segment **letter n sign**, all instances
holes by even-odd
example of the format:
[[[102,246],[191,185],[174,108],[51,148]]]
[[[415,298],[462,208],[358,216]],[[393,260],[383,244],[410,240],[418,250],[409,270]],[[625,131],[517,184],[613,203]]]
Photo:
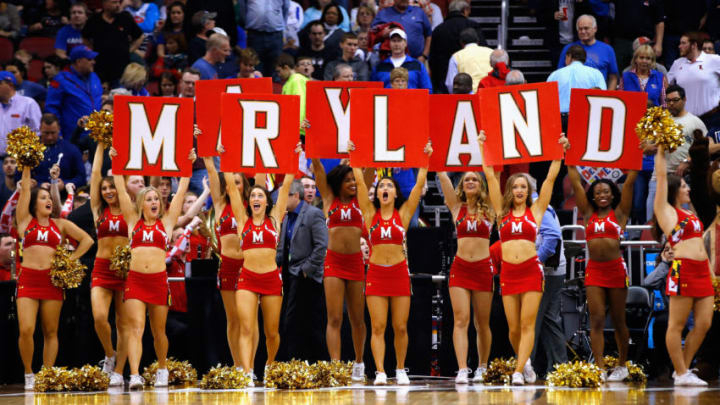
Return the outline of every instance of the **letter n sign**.
[[[290,95],[230,94],[226,93],[221,96],[222,102],[222,114],[221,123],[223,130],[223,145],[226,151],[221,156],[221,170],[226,171],[250,173],[295,173],[298,167],[299,157],[294,151],[299,140],[299,96]]]
[[[568,138],[572,148],[566,152],[566,164],[570,165],[639,170],[642,166],[642,151],[639,147],[639,141],[635,132],[635,127],[646,111],[647,94],[645,92],[609,91],[585,89],[572,89],[571,96],[568,130]]]
[[[125,96],[116,96],[114,100],[113,146],[117,151],[118,155],[112,162],[113,173],[130,175],[135,174],[154,176],[176,176],[189,177],[192,172],[192,164],[187,158],[192,147],[193,127],[193,100],[180,98]]]

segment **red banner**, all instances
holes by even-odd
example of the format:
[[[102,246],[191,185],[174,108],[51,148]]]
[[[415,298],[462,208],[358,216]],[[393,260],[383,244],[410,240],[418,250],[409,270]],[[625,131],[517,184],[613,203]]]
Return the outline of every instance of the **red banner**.
[[[609,91],[586,89],[573,89],[571,93],[568,136],[571,147],[566,153],[565,162],[569,165],[638,170],[642,168],[642,151],[639,147],[639,141],[635,132],[635,127],[646,111],[647,94],[645,92]]]
[[[562,147],[558,142],[561,132],[561,128],[557,82],[543,83],[486,88],[479,90],[482,114],[482,125],[487,137],[484,150],[487,163],[493,165],[501,165],[562,159]]]
[[[307,119],[310,123],[310,127],[306,131],[306,153],[309,158],[344,158],[348,156],[347,149],[347,142],[350,138],[350,88],[382,88],[383,84],[379,82],[339,82],[309,81],[306,88],[307,112]]]
[[[474,95],[429,95],[429,102],[431,114],[429,118],[430,137],[434,151],[430,159],[430,171],[477,171],[482,170],[482,158],[477,141],[477,134],[481,127],[479,118],[478,97]]]
[[[156,176],[176,176],[189,177],[192,173],[192,163],[187,159],[192,148],[193,132],[193,100],[188,98],[148,97],[134,96],[116,96],[114,100],[113,146],[119,155],[112,161],[112,169],[114,174]]]
[[[222,93],[243,94],[272,94],[272,82],[270,78],[256,78],[254,79],[233,79],[211,80],[200,80],[196,82],[196,104],[197,124],[203,133],[197,138],[198,156],[218,156],[217,147],[220,142],[221,132],[221,120],[220,97]]]
[[[223,142],[225,152],[221,157],[220,170],[225,171],[251,173],[296,173],[298,166],[298,156],[294,151],[299,140],[300,101],[299,96],[289,95],[270,95],[228,94],[221,95],[222,103],[222,124],[224,133]]]
[[[428,90],[366,89],[351,89],[351,101],[350,136],[356,147],[350,154],[352,164],[358,167],[424,167],[428,165],[428,156],[422,151],[430,136],[427,119],[429,112]]]

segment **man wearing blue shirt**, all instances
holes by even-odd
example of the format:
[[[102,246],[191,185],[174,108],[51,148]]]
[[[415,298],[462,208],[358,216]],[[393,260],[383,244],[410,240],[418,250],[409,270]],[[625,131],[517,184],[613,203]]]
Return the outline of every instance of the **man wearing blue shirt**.
[[[206,43],[206,52],[204,56],[195,61],[192,66],[200,72],[202,80],[218,79],[218,64],[223,63],[230,54],[231,50],[229,39],[227,36],[216,33],[209,37]]]
[[[597,23],[594,17],[590,15],[583,15],[578,18],[576,25],[580,40],[569,44],[564,47],[561,53],[558,68],[562,68],[566,66],[566,54],[571,45],[580,45],[586,50],[587,57],[584,65],[598,69],[603,75],[606,81],[608,90],[615,90],[617,86],[619,74],[615,54],[613,48],[609,45],[603,42],[596,40],[595,35],[597,31]]]
[[[59,188],[64,189],[66,183],[73,183],[77,189],[86,184],[86,173],[81,154],[78,148],[69,142],[60,137],[60,127],[58,124],[58,119],[53,113],[46,113],[42,116],[39,135],[41,141],[46,147],[43,160],[37,167],[32,170],[32,178],[36,180],[40,185],[51,182],[49,174],[50,169],[56,164],[59,164],[60,169]]]
[[[245,26],[247,33],[247,45],[256,51],[260,60],[260,64],[258,67],[262,72],[264,77],[272,77],[275,66],[275,61],[281,52],[283,45],[283,35],[289,10],[289,0],[246,0],[246,22]]]
[[[371,76],[371,81],[382,81],[385,88],[391,88],[390,73],[395,68],[402,67],[408,70],[408,89],[428,89],[432,93],[432,84],[424,64],[418,60],[406,54],[407,40],[406,34],[403,30],[395,28],[390,33],[390,41],[391,53],[390,57],[384,60],[377,65]]]
[[[431,36],[432,30],[431,25],[425,13],[421,8],[414,6],[409,6],[409,0],[395,0],[393,7],[388,7],[379,11],[372,23],[373,27],[391,22],[395,22],[401,24],[407,35],[407,39],[410,56],[424,63],[427,61],[430,50]]]
[[[72,5],[70,9],[70,24],[62,27],[58,32],[54,46],[56,55],[66,60],[70,51],[76,46],[83,44],[82,31],[88,19],[88,9],[84,2],[79,2]]]
[[[46,102],[46,111],[54,114],[58,117],[60,122],[61,132],[67,136],[71,135],[75,129],[79,118],[101,109],[103,89],[100,79],[94,72],[95,58],[98,54],[83,45],[73,48],[70,54],[71,65],[69,70],[58,73],[51,82],[48,91]]]
[[[566,115],[569,111],[571,90],[574,88],[587,89],[598,88],[607,90],[605,81],[599,70],[583,65],[586,61],[586,53],[584,48],[579,45],[572,45],[566,50],[565,57],[565,62],[566,66],[551,73],[547,80],[549,82],[557,82],[561,114]]]

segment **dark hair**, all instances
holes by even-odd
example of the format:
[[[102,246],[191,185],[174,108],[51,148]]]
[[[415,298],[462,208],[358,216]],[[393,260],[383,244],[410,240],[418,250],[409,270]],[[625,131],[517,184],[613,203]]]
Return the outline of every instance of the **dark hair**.
[[[175,41],[178,46],[178,53],[185,53],[188,47],[186,38],[184,34],[180,33],[166,33],[165,36],[165,41],[167,46],[168,41]]]
[[[9,234],[4,232],[0,232],[0,240],[2,240],[2,239],[7,237],[11,237],[12,235]]]
[[[675,84],[668,86],[665,93],[667,95],[671,94],[669,93],[677,92],[683,100],[686,98],[686,94],[684,88],[676,84]]]
[[[683,36],[687,37],[690,44],[695,44],[698,50],[701,50],[702,46],[703,43],[706,38],[708,38],[707,34],[701,32],[695,31],[689,31],[691,32],[687,32],[682,35]]]
[[[30,200],[28,209],[30,214],[32,217],[36,217],[36,211],[37,199],[40,192],[40,191],[44,191],[48,193],[50,196],[50,192],[48,189],[40,187],[36,187],[31,190]]]
[[[614,209],[618,206],[621,198],[621,194],[620,190],[617,185],[613,182],[607,179],[599,179],[592,183],[592,185],[587,189],[586,194],[587,201],[589,202],[595,212],[599,209],[599,207],[594,200],[594,191],[596,187],[600,184],[606,184],[610,189],[613,196],[613,199],[611,203],[611,208]]]
[[[571,60],[580,62],[585,63],[585,62],[587,58],[587,54],[585,50],[582,46],[578,45],[573,45],[567,50],[566,55],[570,56]]]
[[[400,208],[406,200],[402,192],[398,183],[395,178],[388,176],[384,176],[379,179],[375,188],[375,195],[373,200],[373,204],[377,210],[380,208],[380,204],[378,196],[379,183],[386,179],[392,181],[393,185],[396,190],[396,198],[394,202],[394,209],[400,209]]]
[[[285,67],[294,68],[295,66],[295,60],[293,56],[287,53],[282,52],[278,57],[276,62],[276,66],[281,67]]]
[[[312,57],[311,57],[307,55],[301,55],[303,56],[298,56],[297,61],[296,59],[296,64],[303,60],[308,60],[312,61]]]
[[[354,33],[350,32],[346,32],[341,36],[340,43],[344,43],[345,42],[349,39],[357,39],[357,35]]]
[[[322,28],[324,32],[328,32],[327,31],[325,28],[324,23],[320,20],[314,20],[308,24],[308,35],[309,35],[311,31],[313,26],[319,26]]]
[[[460,43],[466,45],[471,44],[475,44],[479,42],[479,37],[475,28],[466,28],[461,31],[459,35],[459,39]]]
[[[17,67],[20,72],[21,76],[23,79],[27,79],[27,68],[25,64],[20,60],[16,58],[13,58],[5,64],[5,69],[3,70],[7,70],[7,66],[13,66]]]
[[[59,123],[58,117],[55,114],[47,112],[43,114],[42,113],[41,122],[42,124],[51,125],[54,123]]]
[[[245,203],[247,203],[251,187],[249,181],[246,176],[242,173],[237,173],[241,175],[243,184],[243,199]],[[229,197],[226,190],[227,188],[227,183],[224,175],[220,174],[219,176],[219,184],[221,193],[224,193],[224,196],[226,203],[229,203]]]
[[[676,203],[677,194],[682,184],[682,177],[670,173],[667,177],[667,200],[670,205],[674,207]]]
[[[343,164],[335,167],[329,171],[326,177],[327,182],[331,189],[334,196],[339,198],[342,184],[344,180],[348,173],[352,172],[352,168],[348,165]]]
[[[159,82],[160,86],[164,80],[170,81],[175,87],[177,91],[178,79],[177,77],[173,72],[169,71],[165,71],[161,74]],[[158,91],[160,95],[161,94],[161,90],[159,89]]]
[[[182,70],[181,75],[184,75],[185,73],[189,73],[193,75],[200,76],[198,77],[202,76],[200,72],[200,71],[195,68],[191,67],[187,67]]]
[[[109,207],[109,205],[102,196],[102,186],[103,182],[108,182],[114,188],[115,188],[114,177],[112,176],[106,176],[101,179],[100,184],[100,204],[96,213],[96,214],[99,219],[102,215],[105,209]]]
[[[273,201],[269,192],[264,186],[258,185],[253,185],[247,192],[248,198],[253,189],[259,189],[263,191],[266,197],[267,203],[265,214],[265,216],[270,216],[273,206]],[[248,220],[252,220],[252,211],[249,202],[246,208]]]
[[[183,15],[186,16],[186,8],[184,3],[180,1],[174,1],[166,7],[167,13],[167,23],[163,27],[162,32],[173,32],[174,27],[172,27],[172,23],[170,21],[170,13],[173,7],[179,7],[183,10]],[[184,26],[184,19],[180,24],[181,28]]]
[[[59,57],[59,56],[53,54],[44,59],[44,62],[47,63],[51,64],[58,67],[58,68],[63,69],[67,64],[67,60]],[[80,4],[84,5],[84,3],[77,3],[75,4]]]
[[[327,11],[334,6],[337,10],[338,16],[338,20],[337,25],[339,26],[343,23],[344,17],[339,5],[338,5],[333,1],[332,1],[323,8],[321,16],[319,21],[324,23]]]

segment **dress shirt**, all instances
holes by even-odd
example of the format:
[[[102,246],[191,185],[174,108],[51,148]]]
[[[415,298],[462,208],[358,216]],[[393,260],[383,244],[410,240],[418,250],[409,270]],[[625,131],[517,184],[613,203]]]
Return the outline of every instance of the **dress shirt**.
[[[560,104],[560,113],[569,113],[571,89],[575,88],[586,89],[599,88],[605,90],[607,89],[605,81],[600,71],[595,68],[589,67],[578,61],[573,61],[570,65],[552,72],[546,81],[550,82],[554,81],[558,83],[558,92]]]
[[[18,127],[25,125],[37,133],[39,132],[40,123],[42,114],[38,104],[34,99],[15,93],[10,99],[8,104],[0,103],[0,151],[6,151],[7,147],[7,134]]]
[[[289,0],[247,0],[246,23],[245,29],[271,33],[272,32],[282,32],[285,30],[286,22],[289,10]]]
[[[720,55],[711,55],[701,52],[695,62],[690,62],[690,60],[684,57],[679,58],[674,61],[668,74],[668,81],[684,88],[687,98],[685,109],[693,114],[700,116],[718,106],[720,99]]]

